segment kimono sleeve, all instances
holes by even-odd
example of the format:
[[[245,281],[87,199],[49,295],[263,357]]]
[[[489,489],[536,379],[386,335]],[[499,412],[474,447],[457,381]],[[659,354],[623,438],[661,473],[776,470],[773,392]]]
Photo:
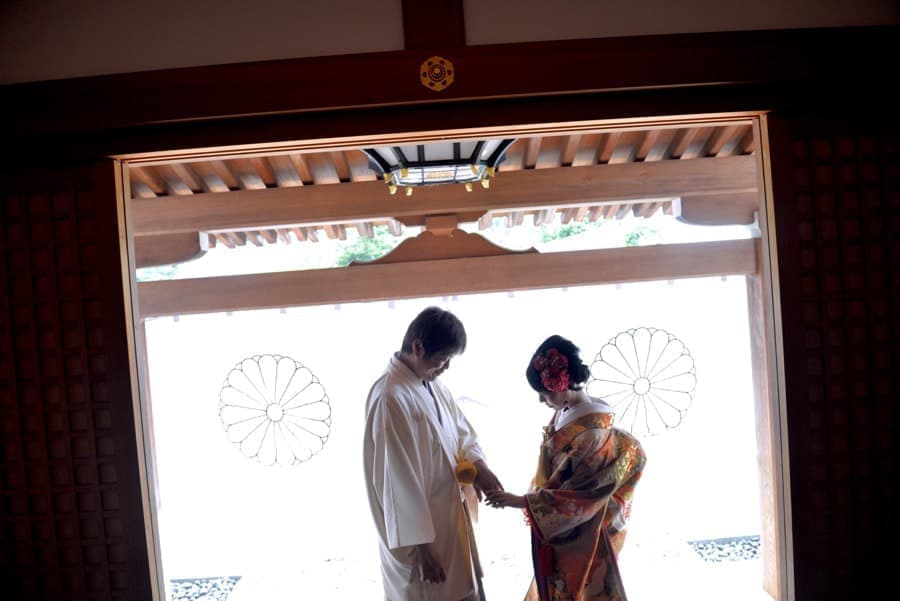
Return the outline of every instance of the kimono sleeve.
[[[435,531],[428,500],[431,483],[430,467],[422,460],[428,453],[425,441],[414,417],[399,399],[386,393],[374,410],[373,435],[375,485],[382,509],[388,546],[393,549],[432,542],[435,538]]]
[[[558,467],[548,480],[547,486],[526,494],[526,513],[530,522],[543,542],[564,538],[576,528],[604,512],[617,486],[616,457],[609,458],[607,447],[612,446],[607,430],[592,429],[578,436],[571,445],[556,458]]]
[[[445,387],[444,392],[453,404],[455,417],[459,452],[464,459],[473,462],[480,460],[487,461],[479,443],[477,434],[469,421]]]

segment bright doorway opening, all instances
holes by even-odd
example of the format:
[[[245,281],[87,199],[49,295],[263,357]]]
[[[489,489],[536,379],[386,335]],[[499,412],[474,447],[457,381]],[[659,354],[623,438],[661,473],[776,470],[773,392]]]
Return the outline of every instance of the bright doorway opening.
[[[544,132],[512,147],[512,168],[500,171],[490,194],[462,204],[484,204],[481,212],[440,205],[448,198],[425,196],[425,213],[393,216],[389,196],[362,218],[346,221],[354,209],[336,205],[332,219],[279,215],[290,192],[376,183],[351,152],[360,142],[333,151],[324,167],[319,154],[286,149],[190,159],[152,158],[126,164],[137,305],[142,404],[155,561],[168,599],[281,599],[316,593],[336,599],[380,596],[376,549],[362,485],[361,437],[365,393],[397,345],[408,320],[425,304],[439,304],[459,314],[469,330],[470,347],[445,378],[482,437],[491,462],[509,490],[524,490],[532,474],[540,430],[548,417],[522,378],[525,361],[538,342],[554,331],[575,339],[587,360],[602,356],[603,348],[665,335],[693,365],[668,409],[664,392],[657,403],[658,420],[629,420],[647,447],[650,463],[636,496],[631,532],[620,560],[631,599],[654,599],[662,582],[670,598],[779,599],[786,554],[777,404],[769,377],[772,348],[768,310],[765,209],[761,199],[756,120],[742,118],[731,121],[611,129],[595,125],[554,135]],[[226,383],[256,369],[259,377],[291,368],[314,385],[311,435],[284,435],[280,445],[232,428]],[[488,595],[519,598],[527,586],[531,568],[527,532],[520,514],[482,508],[478,527]],[[510,250],[510,256],[457,256],[378,264],[377,259],[429,228],[428,213],[440,214],[455,209],[455,226]],[[572,167],[590,167],[596,193],[581,200],[502,196],[504,178],[550,169],[560,171],[547,190],[566,180]],[[673,161],[691,165],[683,172],[659,170],[637,197],[620,166]],[[394,297],[389,282],[455,261],[466,263],[458,278],[450,271],[432,271],[425,288],[410,287]],[[335,266],[348,257],[358,262],[376,259],[376,265]],[[675,195],[673,180],[694,180]],[[653,382],[637,373],[632,388]],[[233,209],[253,200],[258,211]],[[555,255],[551,264],[534,263]]]

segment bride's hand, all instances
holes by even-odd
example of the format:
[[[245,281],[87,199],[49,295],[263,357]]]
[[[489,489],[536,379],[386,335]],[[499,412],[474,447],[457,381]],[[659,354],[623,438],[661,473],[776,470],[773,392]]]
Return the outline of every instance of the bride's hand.
[[[504,491],[500,490],[497,490],[486,493],[486,503],[488,506],[501,508],[504,507],[525,508],[525,497]]]

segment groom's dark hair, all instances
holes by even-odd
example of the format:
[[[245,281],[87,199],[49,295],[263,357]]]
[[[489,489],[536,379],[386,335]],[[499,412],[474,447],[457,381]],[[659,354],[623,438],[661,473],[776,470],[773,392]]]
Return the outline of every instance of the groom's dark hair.
[[[422,310],[409,325],[402,343],[401,352],[411,354],[413,342],[417,339],[421,341],[427,357],[436,353],[446,352],[452,354],[462,354],[466,348],[467,338],[465,329],[461,321],[452,313],[439,307],[433,306]]]

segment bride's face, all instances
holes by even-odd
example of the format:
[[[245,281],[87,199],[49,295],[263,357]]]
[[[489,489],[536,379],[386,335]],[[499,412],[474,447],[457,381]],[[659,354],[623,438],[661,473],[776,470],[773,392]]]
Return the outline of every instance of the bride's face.
[[[568,391],[563,391],[561,392],[545,392],[539,393],[540,401],[546,405],[556,410],[562,409],[568,406],[568,401],[569,395]]]

